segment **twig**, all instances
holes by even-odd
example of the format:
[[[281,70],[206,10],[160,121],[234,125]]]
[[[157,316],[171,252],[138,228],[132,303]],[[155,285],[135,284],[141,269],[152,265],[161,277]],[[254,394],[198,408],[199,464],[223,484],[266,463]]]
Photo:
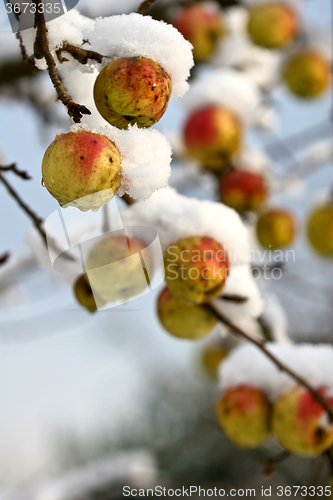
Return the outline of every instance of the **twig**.
[[[103,220],[102,229],[103,233],[107,233],[111,231],[109,216],[107,204],[106,203],[103,207]]]
[[[266,348],[265,343],[257,340],[253,338],[236,325],[234,324],[211,304],[206,304],[206,308],[210,310],[220,322],[229,327],[231,331],[237,334],[246,340],[257,346],[281,371],[285,372],[310,392],[313,397],[326,411],[331,421],[333,422],[333,409],[325,398],[302,377],[300,376],[291,369],[285,365]]]
[[[29,174],[25,171],[22,171],[17,168],[15,163],[12,163],[11,165],[5,166],[0,165],[0,171],[5,172],[11,171],[17,175],[18,176],[25,180],[30,180],[31,178]]]
[[[35,24],[35,28],[37,29],[37,33],[34,45],[34,55],[35,59],[45,59],[47,66],[49,75],[57,93],[59,100],[67,107],[69,116],[72,117],[75,123],[80,123],[83,115],[90,115],[91,111],[83,105],[75,103],[69,96],[65,90],[56,70],[56,63],[49,49],[47,34],[47,26],[46,28],[44,13],[39,11],[39,5],[42,4],[42,0],[32,1],[32,3],[36,5]]]
[[[22,36],[20,31],[19,30],[16,34],[16,37],[19,41],[20,48],[22,56],[24,62],[27,62],[32,65],[35,69],[36,70],[38,70],[33,59],[34,58],[29,57],[25,46],[23,42]]]
[[[237,295],[223,295],[219,298],[225,301],[233,302],[239,304],[240,304],[244,303],[248,301],[248,298],[246,297],[241,296]]]
[[[135,199],[134,199],[126,193],[121,197],[124,200],[127,205],[133,205],[131,204],[135,203]]]
[[[156,1],[154,0],[144,0],[141,4],[137,12],[140,14],[142,14],[147,10],[148,10],[151,5]]]
[[[106,57],[94,51],[84,49],[80,47],[75,46],[66,42],[64,42],[62,46],[56,51],[57,57],[60,63],[67,61],[69,60],[62,56],[63,51],[71,54],[79,63],[83,65],[87,64],[88,60],[94,60],[101,64],[103,58]]]
[[[46,244],[47,242],[47,237],[45,232],[42,227],[43,219],[36,215],[26,204],[8,182],[0,172],[0,181],[4,184],[11,196],[15,199],[18,204],[30,218],[33,221],[34,225],[42,237]]]
[[[61,252],[63,258],[71,261],[75,261],[75,258],[70,255],[66,253],[62,253],[63,251],[59,249],[56,243],[49,237],[48,239],[45,231],[42,226],[43,222],[43,219],[36,215],[21,198],[0,172],[0,181],[4,184],[11,196],[15,199],[18,204],[28,216],[32,221],[37,230],[41,236],[46,245],[51,245],[53,249],[57,251],[60,255]]]
[[[0,266],[6,263],[10,257],[10,256],[9,252],[5,252],[7,253],[1,255],[0,258]]]
[[[263,462],[263,473],[265,477],[269,477],[273,475],[275,473],[277,464],[285,460],[290,457],[290,453],[286,451],[283,451],[274,457],[268,459]]]

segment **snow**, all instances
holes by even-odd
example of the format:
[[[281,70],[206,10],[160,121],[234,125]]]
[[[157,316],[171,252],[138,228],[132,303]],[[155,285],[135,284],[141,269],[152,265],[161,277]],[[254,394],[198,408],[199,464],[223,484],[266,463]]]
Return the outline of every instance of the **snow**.
[[[65,42],[77,46],[81,46],[83,42],[87,37],[94,25],[94,20],[82,15],[77,10],[73,9],[64,15],[51,21],[46,23],[48,34],[49,47],[52,54],[57,62],[57,58],[55,52]],[[36,30],[33,28],[22,31],[22,36],[23,42],[29,55],[32,55],[34,51],[33,48],[36,35]],[[46,69],[46,63],[44,59],[35,61],[39,69]],[[75,61],[70,63],[76,65],[80,64]]]
[[[120,188],[117,193],[121,196],[126,193],[137,200],[144,200],[157,190],[166,186],[171,172],[170,164],[171,162],[171,148],[165,137],[157,130],[140,129],[135,126],[131,127],[127,130],[120,130],[110,125],[96,129],[91,129],[85,124],[74,125],[69,129],[73,132],[85,130],[108,137],[114,143],[121,153],[122,159],[122,179]]]
[[[191,84],[191,88],[182,100],[182,103],[189,112],[208,105],[216,105],[223,106],[234,112],[244,123],[251,123],[255,116],[255,112],[259,106],[261,97],[258,87],[252,82],[242,73],[233,69],[226,68],[222,69],[213,69],[203,74]]]
[[[252,43],[247,33],[248,10],[241,6],[235,6],[226,10],[225,17],[225,22],[227,30],[227,35],[220,44],[211,62],[216,66],[225,66],[241,68],[251,81],[263,88],[270,88],[279,81],[280,67],[282,56],[281,52],[262,48]]]
[[[137,11],[139,7],[143,0],[128,0],[121,2],[118,0],[94,0],[92,3],[91,0],[86,0],[85,2],[81,0],[80,5],[80,9],[86,13],[91,17],[97,17],[109,15],[124,14],[128,14]]]
[[[171,188],[162,190],[158,191],[146,201],[137,203],[122,212],[122,218],[125,225],[145,225],[155,228],[158,232],[163,250],[183,238],[196,235],[210,237],[222,244],[228,253],[231,266],[248,262],[248,238],[247,231],[239,216],[235,211],[220,203],[190,198],[181,195]]]
[[[231,267],[222,295],[233,295],[247,298],[246,302],[240,304],[218,299],[214,301],[215,304],[221,312],[230,318],[236,318],[237,324],[239,320],[259,317],[262,312],[263,306],[263,300],[259,289],[251,273],[251,268],[249,264],[245,264]]]
[[[113,16],[96,20],[94,28],[89,35],[89,42],[92,49],[112,59],[122,57],[143,57],[151,59],[158,63],[169,75],[172,81],[172,92],[171,97],[182,97],[188,89],[187,79],[190,74],[190,70],[194,63],[191,49],[192,45],[171,25],[153,19],[149,16],[142,16],[135,13],[127,15]],[[105,65],[109,61],[103,61]]]
[[[297,382],[287,374],[278,369],[276,365],[257,347],[246,343],[237,347],[221,365],[219,371],[220,386],[224,392],[227,388],[243,385],[250,385],[263,391],[272,402],[276,401],[280,396],[288,392],[296,386]],[[333,363],[333,346],[324,344],[299,344],[295,345],[266,343],[266,347],[282,362],[316,388],[324,387],[328,389],[328,393],[333,396],[333,382],[332,369]]]

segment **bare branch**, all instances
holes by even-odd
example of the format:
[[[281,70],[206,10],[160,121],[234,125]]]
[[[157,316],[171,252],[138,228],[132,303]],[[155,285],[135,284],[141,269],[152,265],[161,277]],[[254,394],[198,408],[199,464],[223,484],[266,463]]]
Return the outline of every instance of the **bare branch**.
[[[56,51],[57,57],[60,63],[67,61],[69,60],[62,56],[63,51],[71,54],[79,63],[83,65],[87,64],[88,60],[93,60],[101,63],[104,56],[94,51],[84,49],[80,47],[75,46],[66,42],[64,42],[62,46]]]
[[[89,109],[82,105],[75,103],[69,96],[65,90],[57,72],[56,67],[56,63],[49,49],[47,34],[47,26],[46,28],[44,13],[39,11],[39,5],[43,2],[40,0],[31,2],[36,5],[35,24],[35,28],[37,29],[37,33],[34,46],[34,57],[37,59],[45,58],[50,78],[54,86],[60,101],[67,107],[69,116],[72,117],[75,123],[80,123],[83,115],[90,115],[91,113]]]
[[[206,308],[210,310],[221,323],[229,327],[231,331],[245,339],[258,347],[280,370],[286,373],[290,376],[302,386],[309,391],[315,400],[324,408],[328,415],[332,423],[333,421],[333,409],[325,398],[302,377],[285,365],[267,349],[264,342],[259,341],[253,338],[240,328],[234,324],[211,304],[206,304]]]
[[[291,456],[289,452],[287,451],[282,451],[282,452],[275,456],[264,461],[263,466],[263,473],[265,477],[268,477],[273,476],[276,470],[276,465],[281,462],[285,460]]]
[[[18,204],[24,211],[33,222],[34,225],[42,237],[46,244],[47,240],[46,234],[42,226],[43,222],[43,219],[36,215],[21,198],[18,194],[4,177],[0,172],[0,182],[2,182],[11,196],[15,199]]]
[[[141,4],[137,12],[140,14],[142,14],[147,10],[148,10],[151,5],[156,1],[154,0],[144,0]]]
[[[11,165],[5,166],[0,165],[0,171],[5,172],[11,171],[17,175],[18,176],[25,180],[31,180],[31,178],[29,174],[26,171],[22,171],[18,169],[15,163],[12,163]]]
[[[248,298],[246,297],[241,296],[237,295],[223,295],[219,298],[225,301],[233,302],[239,304],[240,304],[244,303],[248,301]]]

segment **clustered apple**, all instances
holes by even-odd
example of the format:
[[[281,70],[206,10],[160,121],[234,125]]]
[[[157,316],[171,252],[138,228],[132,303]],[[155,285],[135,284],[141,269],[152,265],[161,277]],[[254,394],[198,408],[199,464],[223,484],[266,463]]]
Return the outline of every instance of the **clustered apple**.
[[[296,455],[314,457],[331,448],[333,444],[333,425],[329,420],[325,410],[306,389],[298,386],[278,398],[271,407],[263,391],[249,385],[242,385],[227,389],[218,400],[216,409],[218,421],[225,433],[237,446],[245,448],[254,448],[260,446],[272,434],[286,450]],[[320,393],[333,405],[333,399],[328,397],[325,389],[319,389]]]
[[[182,8],[173,20],[173,24],[193,46],[193,54],[195,62],[205,62],[212,54],[216,48],[218,43],[223,36],[225,32],[224,26],[221,13],[217,5],[210,2],[199,2]]]
[[[229,262],[228,257],[222,245],[213,239],[208,237],[192,236],[183,239],[168,247],[164,256],[165,278],[168,287],[175,296],[182,299],[199,304],[207,302],[216,297],[219,296],[225,284],[229,267]]]
[[[217,380],[219,365],[226,359],[230,352],[230,350],[227,346],[223,344],[221,339],[214,339],[214,341],[211,341],[204,346],[201,352],[200,361],[204,372],[212,378]]]
[[[298,18],[295,11],[289,4],[278,1],[259,3],[251,8],[249,13],[248,28],[248,33],[251,39],[255,44],[268,49],[277,49],[282,48],[294,41],[299,31],[299,25]]]
[[[262,175],[252,172],[244,170],[232,169],[222,174],[220,181],[220,191],[221,201],[226,205],[241,213],[247,211],[254,211],[258,210],[267,197],[268,191],[265,179]]]
[[[190,158],[199,162],[202,166],[215,171],[220,172],[231,162],[233,155],[239,151],[242,141],[242,126],[238,118],[234,113],[222,106],[214,105],[209,105],[202,108],[197,109],[190,114],[185,124],[184,131],[184,141],[187,153]]]
[[[333,424],[330,423],[325,409],[319,404],[307,390],[298,387],[280,397],[274,406],[272,420],[272,428],[278,440],[284,448],[294,454],[306,456],[316,456],[332,447],[333,443]],[[327,393],[323,390],[319,391],[327,398]],[[333,409],[333,399],[328,399]]]
[[[260,215],[257,222],[256,231],[259,242],[264,248],[274,250],[286,247],[293,242],[296,232],[296,225],[294,217],[289,211],[285,210],[272,208]]]
[[[315,250],[323,257],[333,257],[333,202],[327,202],[316,207],[310,215],[307,222],[307,236],[310,243]]]
[[[122,160],[120,152],[112,141],[106,136],[89,132],[83,130],[58,135],[45,152],[42,164],[43,183],[53,197],[63,206],[71,204],[83,210],[91,209],[95,210],[110,200],[118,191],[121,181],[121,166]]]
[[[142,266],[140,253],[145,247],[144,243],[136,238],[129,238],[125,236],[109,234],[100,239],[90,250],[86,260],[86,271],[92,288],[105,302],[109,301],[113,302],[119,300],[123,301],[142,292],[149,285],[149,267],[152,262],[146,262],[148,259],[147,251],[145,251],[145,262],[147,269]]]
[[[142,57],[117,58],[105,66],[97,77],[94,88],[94,98],[97,109],[104,119],[114,126],[120,129],[127,129],[129,125],[136,125],[140,128],[146,128],[155,124],[163,115],[167,107],[170,98],[172,86],[170,77],[159,64],[152,60]]]
[[[304,49],[297,52],[290,57],[287,62],[284,71],[284,78],[289,89],[297,96],[306,99],[315,98],[323,94],[328,87],[330,76],[330,69],[328,60],[323,54],[317,51],[309,49]]]
[[[74,293],[77,300],[82,306],[92,313],[98,310],[98,306],[96,303],[95,297],[89,282],[89,279],[85,273],[77,278],[74,284]],[[102,305],[103,302],[102,299],[99,299],[99,305]]]
[[[217,324],[217,320],[213,313],[201,305],[186,301],[173,295],[169,289],[165,288],[159,296],[157,307],[158,316],[165,329],[175,337],[194,340],[199,339],[209,334]]]
[[[230,388],[224,392],[218,401],[216,406],[217,420],[227,436],[238,446],[244,448],[254,448],[259,446],[267,440],[270,435],[270,416],[271,408],[269,403],[262,391],[250,386],[239,386]]]

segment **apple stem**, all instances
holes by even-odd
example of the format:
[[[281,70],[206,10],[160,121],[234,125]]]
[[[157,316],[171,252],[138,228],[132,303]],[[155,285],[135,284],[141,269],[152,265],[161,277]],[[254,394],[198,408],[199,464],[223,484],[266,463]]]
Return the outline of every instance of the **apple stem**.
[[[142,14],[147,10],[148,10],[151,5],[156,1],[154,0],[144,0],[141,4],[137,12],[137,13]]]
[[[333,409],[324,396],[323,396],[302,377],[285,365],[273,354],[269,351],[265,345],[265,342],[254,339],[248,334],[236,325],[232,323],[229,319],[216,309],[212,303],[206,304],[206,308],[215,315],[216,318],[224,325],[229,327],[231,331],[245,339],[258,347],[280,370],[286,373],[295,380],[302,386],[309,391],[315,400],[324,408],[328,415],[331,422],[333,422]]]

